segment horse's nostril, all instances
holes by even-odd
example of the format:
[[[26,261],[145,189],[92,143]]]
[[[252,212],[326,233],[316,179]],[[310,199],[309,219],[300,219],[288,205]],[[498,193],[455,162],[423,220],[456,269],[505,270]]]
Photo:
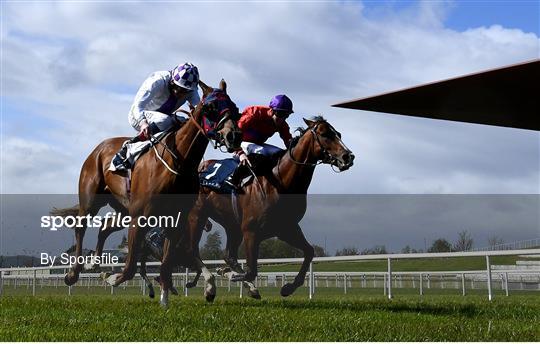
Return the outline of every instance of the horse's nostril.
[[[344,153],[342,156],[342,159],[344,163],[349,163],[350,159],[350,155],[348,153]]]

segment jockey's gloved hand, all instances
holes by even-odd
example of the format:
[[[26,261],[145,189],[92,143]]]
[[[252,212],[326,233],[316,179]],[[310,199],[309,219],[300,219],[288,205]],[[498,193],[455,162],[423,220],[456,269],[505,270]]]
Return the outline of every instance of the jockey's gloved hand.
[[[245,153],[242,152],[239,156],[240,164],[241,165],[247,165],[251,167],[252,166],[250,161],[248,157]]]
[[[150,134],[149,125],[147,121],[146,120],[142,120],[140,124],[140,128],[139,137],[143,140],[145,140],[149,138]]]

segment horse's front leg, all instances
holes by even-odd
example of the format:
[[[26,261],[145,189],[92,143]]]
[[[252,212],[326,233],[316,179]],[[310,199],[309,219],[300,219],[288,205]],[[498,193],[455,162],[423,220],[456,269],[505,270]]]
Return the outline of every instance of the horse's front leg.
[[[176,257],[182,229],[186,228],[187,220],[187,216],[183,210],[180,216],[178,228],[174,228],[166,229],[166,237],[163,248],[163,255],[159,278],[161,286],[161,292],[160,303],[162,307],[167,308],[168,306],[168,298],[169,290],[173,289],[172,278],[172,271],[178,260]]]
[[[211,302],[215,299],[216,293],[215,277],[213,275],[199,257],[194,257],[194,264],[197,270],[197,275],[195,281],[194,281],[196,286],[196,281],[199,277],[201,273],[205,281],[205,285],[204,294],[207,301]]]
[[[314,249],[307,241],[299,225],[297,224],[289,230],[289,229],[283,230],[277,237],[290,245],[303,251],[304,259],[299,272],[292,283],[285,284],[281,289],[281,295],[285,297],[291,295],[296,289],[304,284],[306,274],[313,259],[314,255]]]
[[[208,217],[206,213],[206,205],[207,195],[203,193],[200,193],[193,207],[189,213],[187,221],[187,225],[185,239],[185,244],[180,246],[185,247],[186,260],[189,266],[191,266],[196,270],[197,274],[194,281],[186,285],[187,288],[195,286],[201,274],[203,275],[205,282],[205,286],[204,293],[207,301],[211,302],[215,299],[216,293],[215,278],[202,261],[200,257],[199,248],[199,243],[201,239],[203,230],[205,225],[208,221]]]
[[[98,238],[96,246],[95,255],[98,257],[102,255],[105,243],[108,237],[114,232],[122,230],[124,228],[115,226],[109,224],[109,221],[106,221],[103,225],[98,234]],[[85,266],[85,269],[90,269],[99,270],[100,264],[96,263],[89,267]]]

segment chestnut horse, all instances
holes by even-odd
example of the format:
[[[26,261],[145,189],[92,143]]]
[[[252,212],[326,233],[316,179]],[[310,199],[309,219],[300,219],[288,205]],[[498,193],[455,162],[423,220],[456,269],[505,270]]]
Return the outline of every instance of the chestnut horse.
[[[199,186],[197,175],[197,168],[202,158],[212,134],[217,146],[225,146],[230,152],[239,148],[241,137],[236,121],[239,116],[238,109],[226,93],[226,83],[222,80],[218,89],[213,89],[202,82],[198,82],[203,92],[203,100],[191,111],[190,118],[179,130],[165,138],[164,147],[160,155],[156,149],[140,157],[132,171],[130,184],[126,175],[108,171],[111,160],[127,138],[121,137],[108,139],[99,144],[84,162],[79,179],[79,204],[73,208],[54,210],[61,215],[95,216],[100,209],[108,204],[118,213],[129,214],[131,219],[128,235],[128,253],[125,266],[122,273],[109,277],[108,282],[116,286],[134,276],[136,270],[138,254],[142,245],[142,235],[138,220],[142,216],[146,217],[178,216],[177,227],[170,224],[166,227],[167,237],[164,247],[164,256],[160,272],[160,281],[163,290],[172,288],[171,278],[175,255],[173,251],[178,241],[180,230],[186,227],[188,213],[195,201]],[[79,227],[75,229],[76,241],[76,257],[81,256],[86,227]],[[97,255],[101,253],[104,241],[109,234],[120,228],[110,226],[106,223],[100,232]],[[71,285],[77,282],[83,265],[76,264],[65,277],[66,284]]]
[[[181,244],[189,256],[199,260],[198,246],[202,233],[203,224],[210,217],[224,227],[227,237],[225,260],[235,273],[233,280],[248,282],[251,297],[260,297],[252,283],[257,275],[257,262],[259,245],[263,240],[276,236],[290,245],[303,251],[304,259],[300,270],[294,281],[283,286],[281,290],[281,296],[288,296],[304,283],[306,273],[314,255],[314,249],[305,238],[299,223],[306,212],[307,200],[307,193],[316,165],[324,163],[343,171],[353,166],[354,156],[341,140],[341,136],[323,117],[317,117],[312,120],[304,120],[308,127],[301,130],[302,134],[294,139],[286,153],[280,157],[278,162],[266,175],[257,177],[251,184],[247,185],[237,197],[237,201],[234,205],[230,195],[221,194],[206,187],[201,187],[197,201],[189,214],[187,230]],[[243,238],[247,260],[247,273],[243,272],[238,262],[238,250]],[[212,162],[207,160],[202,166],[202,170]],[[197,281],[187,284],[192,287]],[[201,274],[198,269],[196,279]]]

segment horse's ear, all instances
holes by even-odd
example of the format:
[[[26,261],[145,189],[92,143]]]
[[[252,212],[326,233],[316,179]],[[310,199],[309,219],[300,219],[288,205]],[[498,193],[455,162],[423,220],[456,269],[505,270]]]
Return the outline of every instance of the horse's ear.
[[[305,118],[303,118],[303,120],[306,124],[308,127],[312,127],[315,123],[314,121],[309,120]]]
[[[219,87],[222,91],[226,93],[227,91],[227,85],[224,79],[221,79],[219,86]]]
[[[199,80],[199,86],[203,92],[204,97],[205,96],[211,93],[213,89],[209,86],[205,84],[202,80]]]

